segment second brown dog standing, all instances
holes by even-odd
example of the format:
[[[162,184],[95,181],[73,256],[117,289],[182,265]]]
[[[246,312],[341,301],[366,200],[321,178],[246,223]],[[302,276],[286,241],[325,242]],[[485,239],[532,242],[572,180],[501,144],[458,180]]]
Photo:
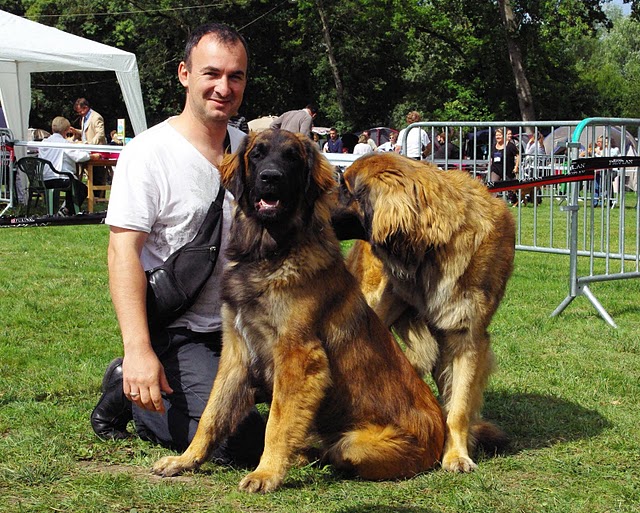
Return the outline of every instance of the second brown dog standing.
[[[477,467],[470,455],[476,440],[486,446],[497,447],[506,444],[506,436],[494,425],[480,419],[484,391],[494,360],[487,329],[502,299],[513,265],[515,250],[515,221],[504,200],[492,197],[484,185],[466,172],[438,170],[434,165],[421,163],[396,154],[387,153],[361,157],[344,172],[341,197],[342,206],[358,212],[370,242],[356,241],[348,260],[348,267],[357,278],[369,302],[387,327],[391,327],[407,346],[406,354],[421,375],[431,374],[437,384],[446,416],[447,434],[442,466],[447,470],[465,472]]]

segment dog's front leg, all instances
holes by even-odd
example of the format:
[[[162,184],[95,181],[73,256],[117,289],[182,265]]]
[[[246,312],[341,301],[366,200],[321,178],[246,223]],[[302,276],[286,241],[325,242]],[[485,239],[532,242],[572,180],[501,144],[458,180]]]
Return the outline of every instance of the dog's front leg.
[[[156,462],[153,468],[153,473],[166,477],[174,476],[185,471],[196,469],[209,458],[214,449],[225,439],[232,434],[254,404],[254,393],[250,386],[248,359],[246,347],[234,329],[225,327],[223,345],[218,372],[207,404],[201,418],[195,435],[186,451],[180,456],[165,457]]]
[[[471,429],[480,417],[484,392],[493,363],[493,355],[490,348],[488,335],[480,328],[475,334],[468,332],[459,332],[447,333],[445,344],[451,348],[458,348],[450,353],[444,354],[436,370],[436,379],[444,405],[446,416],[446,440],[442,466],[446,470],[457,472],[469,472],[478,467],[469,454],[471,447]]]
[[[330,374],[327,356],[320,342],[316,339],[301,345],[298,341],[281,340],[274,349],[274,380],[273,397],[266,429],[265,448],[258,467],[240,482],[239,489],[251,492],[270,492],[281,485],[294,456],[305,446],[313,422],[320,404],[330,383]]]

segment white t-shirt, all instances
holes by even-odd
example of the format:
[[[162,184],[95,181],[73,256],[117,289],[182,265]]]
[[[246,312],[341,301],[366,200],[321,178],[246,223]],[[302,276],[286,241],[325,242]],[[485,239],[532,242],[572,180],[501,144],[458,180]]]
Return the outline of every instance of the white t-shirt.
[[[362,155],[373,152],[373,151],[371,147],[368,143],[357,143],[354,148],[353,153],[353,154]]]
[[[426,132],[422,129],[418,127],[414,127],[408,132],[407,139],[407,147],[406,156],[413,158],[421,158],[422,154],[422,149],[430,144],[430,140]],[[407,129],[405,128],[400,131],[396,145],[402,145],[404,134]]]
[[[112,226],[149,233],[141,254],[141,263],[146,270],[161,264],[175,251],[194,238],[219,190],[220,178],[218,170],[200,152],[165,120],[137,136],[122,149],[114,174],[107,216],[105,222]],[[184,327],[197,332],[217,331],[221,328],[220,305],[220,279],[226,260],[224,256],[228,240],[233,196],[228,191],[225,197],[221,251],[215,269],[197,301],[188,311],[170,326]],[[246,134],[229,126],[231,148],[234,152]]]

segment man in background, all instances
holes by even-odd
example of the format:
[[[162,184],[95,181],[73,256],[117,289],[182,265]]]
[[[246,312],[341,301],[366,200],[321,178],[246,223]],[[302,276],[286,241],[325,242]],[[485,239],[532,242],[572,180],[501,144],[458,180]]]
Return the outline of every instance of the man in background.
[[[345,153],[342,141],[338,136],[337,128],[331,127],[329,131],[329,138],[325,144],[323,148],[323,153]]]
[[[84,98],[78,98],[74,104],[74,111],[81,119],[81,129],[71,128],[75,138],[85,144],[100,145],[106,145],[107,143],[103,116],[91,108],[89,102]],[[94,185],[105,185],[107,182],[108,169],[105,167],[98,166],[93,168],[93,181]],[[96,197],[104,197],[106,191],[95,191]]]
[[[78,98],[74,104],[74,110],[81,118],[81,129],[72,128],[72,130],[76,139],[81,141],[86,144],[102,145],[107,143],[104,124],[104,118],[96,111],[91,108],[89,102],[84,98]]]
[[[87,186],[76,178],[76,163],[89,161],[92,156],[88,151],[76,149],[67,149],[52,147],[41,147],[38,152],[38,156],[51,162],[56,171],[70,173],[73,178],[55,173],[46,166],[43,177],[46,187],[66,187],[72,179],[72,190],[67,190],[65,202],[58,213],[65,216],[75,214],[74,204],[80,208],[88,194]],[[72,132],[70,123],[66,118],[59,116],[52,119],[52,135],[44,139],[43,142],[56,143],[63,143],[68,142],[66,136]]]
[[[286,112],[277,118],[270,124],[270,128],[287,130],[296,133],[300,133],[310,137],[314,118],[316,117],[318,110],[317,106],[313,104],[309,104],[304,109],[298,110],[294,110]]]

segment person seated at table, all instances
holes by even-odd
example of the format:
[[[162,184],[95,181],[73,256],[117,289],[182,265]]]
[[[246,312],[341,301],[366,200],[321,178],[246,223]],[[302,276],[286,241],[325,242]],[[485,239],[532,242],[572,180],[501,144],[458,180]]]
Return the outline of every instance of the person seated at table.
[[[75,149],[67,149],[52,147],[40,147],[38,156],[51,162],[56,171],[63,172],[68,172],[72,174],[74,182],[73,190],[75,198],[70,190],[66,190],[66,199],[59,211],[59,215],[75,215],[74,203],[81,206],[88,194],[87,186],[76,177],[76,163],[85,162],[98,156],[87,151]],[[43,142],[56,143],[64,143],[69,142],[66,138],[70,132],[70,121],[60,115],[52,120],[52,135],[43,140]],[[50,187],[63,187],[67,185],[70,178],[65,175],[59,175],[55,173],[47,166],[43,175],[45,186]]]
[[[122,139],[120,137],[116,130],[112,130],[110,133],[110,140],[109,145],[117,145],[122,146],[124,143]]]

